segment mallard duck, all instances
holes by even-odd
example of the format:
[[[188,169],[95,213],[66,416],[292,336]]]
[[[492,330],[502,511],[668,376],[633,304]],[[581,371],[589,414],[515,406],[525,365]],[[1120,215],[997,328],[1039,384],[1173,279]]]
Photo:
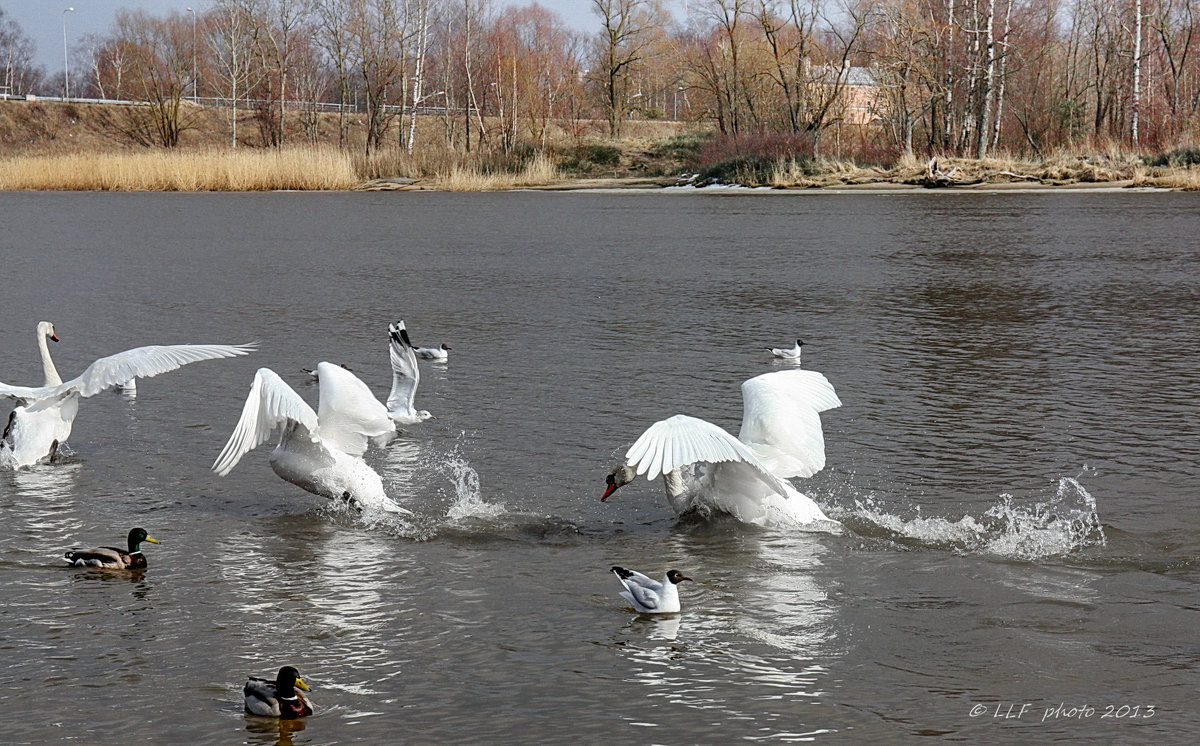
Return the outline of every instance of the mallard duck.
[[[135,527],[128,534],[128,550],[123,550],[113,547],[100,547],[87,550],[69,550],[64,555],[65,559],[74,566],[85,567],[98,567],[110,569],[134,569],[147,567],[147,561],[140,549],[140,545],[143,541],[157,544],[161,542],[149,536],[145,528]]]
[[[300,677],[298,670],[291,666],[284,666],[279,671],[275,680],[269,680],[251,676],[245,685],[243,691],[246,712],[253,715],[279,717],[285,719],[301,718],[313,714],[312,704],[295,689],[310,691],[309,687]]]

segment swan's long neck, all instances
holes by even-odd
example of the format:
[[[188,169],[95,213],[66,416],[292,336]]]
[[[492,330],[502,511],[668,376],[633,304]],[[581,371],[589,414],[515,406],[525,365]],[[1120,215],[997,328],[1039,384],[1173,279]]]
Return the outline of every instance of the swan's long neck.
[[[50,355],[47,342],[47,337],[39,331],[38,336],[38,342],[44,377],[44,385],[49,386],[57,386],[63,382],[57,371]]]

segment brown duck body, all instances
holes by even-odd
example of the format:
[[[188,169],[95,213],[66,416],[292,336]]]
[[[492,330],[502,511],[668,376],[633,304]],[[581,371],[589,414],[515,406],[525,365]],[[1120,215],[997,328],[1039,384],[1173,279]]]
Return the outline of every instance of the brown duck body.
[[[312,715],[314,711],[311,703],[298,689],[308,690],[308,687],[299,676],[295,668],[286,666],[279,671],[276,681],[250,676],[243,689],[245,710],[248,714],[286,719],[294,719]]]
[[[127,549],[123,550],[113,547],[100,547],[87,550],[71,550],[64,553],[64,558],[71,564],[78,567],[94,567],[110,569],[138,569],[147,567],[147,561],[140,549],[140,542],[160,543],[155,539],[150,537],[144,529],[138,527],[131,530],[128,537]]]
[[[99,547],[89,550],[74,550],[66,552],[64,556],[72,565],[80,567],[99,567],[109,569],[135,569],[147,567],[147,562],[143,553],[139,551],[131,553],[112,547]]]

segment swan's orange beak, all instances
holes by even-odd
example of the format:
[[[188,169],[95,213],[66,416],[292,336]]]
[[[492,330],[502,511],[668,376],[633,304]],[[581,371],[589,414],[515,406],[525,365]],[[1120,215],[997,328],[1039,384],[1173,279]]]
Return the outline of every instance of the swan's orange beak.
[[[600,500],[605,502],[618,487],[613,476],[609,474],[606,479],[607,487]]]
[[[59,342],[60,341],[56,334],[57,333],[52,333],[48,338],[55,342]]]

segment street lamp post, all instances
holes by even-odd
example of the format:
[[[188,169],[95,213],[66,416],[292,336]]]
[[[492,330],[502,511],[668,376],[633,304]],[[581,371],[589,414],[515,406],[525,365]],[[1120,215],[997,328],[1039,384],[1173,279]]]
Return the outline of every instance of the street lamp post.
[[[66,14],[75,10],[72,6],[62,10],[63,45],[64,55],[64,101],[69,98],[69,75],[68,56],[67,37]]]
[[[193,47],[193,101],[198,104],[197,46],[196,21],[196,14],[194,8],[188,7],[187,12],[191,13],[193,19],[192,23],[193,29],[192,39]]]

